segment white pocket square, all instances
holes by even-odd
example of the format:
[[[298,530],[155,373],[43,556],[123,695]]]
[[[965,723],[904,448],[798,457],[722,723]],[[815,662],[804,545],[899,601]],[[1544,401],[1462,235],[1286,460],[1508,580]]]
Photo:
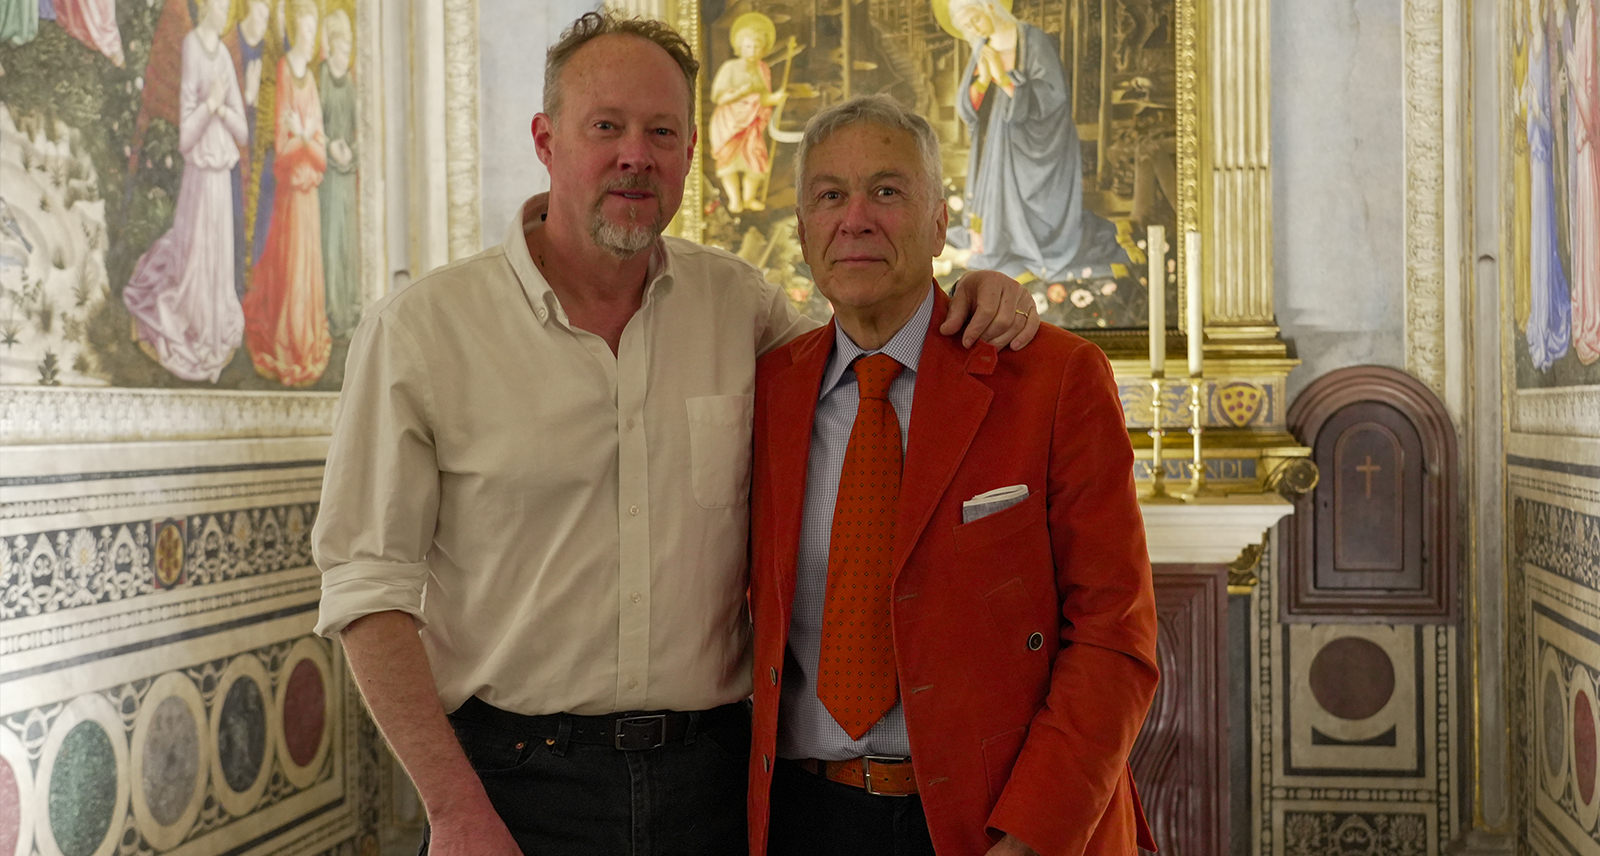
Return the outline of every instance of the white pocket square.
[[[968,523],[993,514],[1022,502],[1030,496],[1028,488],[1024,483],[994,489],[978,495],[964,502],[962,508],[963,523]]]

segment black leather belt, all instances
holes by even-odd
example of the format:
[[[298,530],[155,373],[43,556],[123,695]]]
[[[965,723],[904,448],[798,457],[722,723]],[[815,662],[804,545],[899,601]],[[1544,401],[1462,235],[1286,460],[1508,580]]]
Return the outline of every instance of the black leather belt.
[[[622,751],[641,751],[691,739],[698,730],[719,725],[746,714],[744,702],[735,702],[705,711],[638,711],[596,716],[583,716],[571,714],[523,715],[500,709],[472,696],[450,717],[486,725],[533,738],[552,740],[562,739],[583,744],[610,746]]]

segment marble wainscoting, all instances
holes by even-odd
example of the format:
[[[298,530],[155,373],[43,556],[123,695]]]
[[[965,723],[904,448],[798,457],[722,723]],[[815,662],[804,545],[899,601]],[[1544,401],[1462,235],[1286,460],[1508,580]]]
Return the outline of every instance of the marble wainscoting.
[[[229,440],[10,447],[0,450],[0,740],[0,818],[18,817],[17,825],[0,824],[0,854],[58,856],[376,853],[386,791],[388,756],[364,711],[337,647],[311,634],[321,585],[308,542],[319,496],[326,439],[311,437],[280,440]]]

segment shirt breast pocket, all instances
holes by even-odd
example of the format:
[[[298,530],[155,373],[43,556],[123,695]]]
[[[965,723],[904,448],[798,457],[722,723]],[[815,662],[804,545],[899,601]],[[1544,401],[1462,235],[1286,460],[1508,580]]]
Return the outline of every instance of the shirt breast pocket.
[[[702,508],[719,508],[740,505],[748,501],[752,452],[753,395],[723,395],[686,398],[691,457],[691,482],[696,501]]]

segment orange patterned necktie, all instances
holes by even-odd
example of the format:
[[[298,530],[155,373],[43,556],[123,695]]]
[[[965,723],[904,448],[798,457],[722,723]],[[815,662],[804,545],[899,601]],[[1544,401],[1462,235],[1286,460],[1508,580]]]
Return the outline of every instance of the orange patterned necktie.
[[[857,359],[855,367],[861,399],[841,469],[831,533],[817,696],[850,738],[858,741],[894,704],[898,696],[890,611],[895,525],[900,489],[902,461],[901,436],[896,412],[887,397],[889,386],[902,369],[901,363],[883,353]]]

